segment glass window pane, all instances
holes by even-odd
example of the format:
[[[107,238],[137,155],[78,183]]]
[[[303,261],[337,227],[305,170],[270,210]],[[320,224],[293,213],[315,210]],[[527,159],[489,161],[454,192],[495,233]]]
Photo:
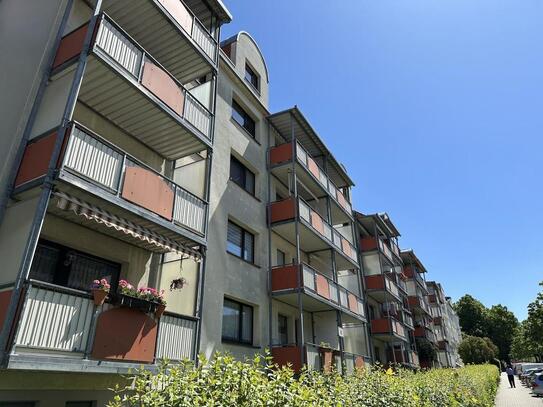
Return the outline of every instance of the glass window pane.
[[[239,304],[229,300],[225,299],[224,302],[223,312],[222,329],[222,337],[226,339],[235,340],[239,340],[239,334],[240,308]]]
[[[67,253],[65,260],[65,264],[69,263],[70,270],[67,283],[68,287],[81,290],[88,290],[93,280],[105,278],[110,283],[115,282],[120,270],[120,266],[98,259],[86,256],[83,254],[71,251]]]
[[[245,168],[246,173],[245,182],[245,189],[250,193],[253,195],[255,194],[255,176],[250,170],[246,169]]]
[[[242,336],[241,341],[249,343],[252,343],[253,321],[253,310],[251,306],[242,305],[242,316],[241,314],[242,321]]]
[[[240,108],[239,104],[234,101],[232,101],[232,117],[239,125],[244,126],[245,120],[245,113],[241,107]]]
[[[277,252],[277,265],[282,266],[280,265],[285,265],[285,253],[278,249]]]
[[[288,344],[288,325],[287,321],[288,321],[287,317],[283,315],[278,315],[278,327],[280,344],[285,345],[283,344]]]
[[[227,251],[231,253],[240,257],[242,256],[242,229],[238,226],[230,222],[228,223],[227,238]]]
[[[244,247],[244,254],[243,258],[247,261],[252,262],[254,262],[254,239],[253,235],[248,232],[244,231],[245,236]]]
[[[256,133],[256,125],[254,120],[247,115],[245,118],[244,128],[254,137]]]
[[[39,243],[36,249],[31,268],[30,277],[33,279],[45,282],[53,283],[56,270],[60,254],[60,249],[52,247]]]
[[[244,180],[245,176],[245,169],[239,161],[233,157],[231,157],[230,164],[230,179],[243,188],[245,188],[245,184]]]

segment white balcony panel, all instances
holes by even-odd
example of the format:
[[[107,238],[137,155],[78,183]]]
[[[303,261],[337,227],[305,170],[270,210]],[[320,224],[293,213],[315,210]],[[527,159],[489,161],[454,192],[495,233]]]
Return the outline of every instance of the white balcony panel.
[[[196,322],[185,318],[163,315],[160,320],[157,344],[157,350],[156,357],[159,359],[165,359],[177,361],[192,358],[194,340],[196,331]]]

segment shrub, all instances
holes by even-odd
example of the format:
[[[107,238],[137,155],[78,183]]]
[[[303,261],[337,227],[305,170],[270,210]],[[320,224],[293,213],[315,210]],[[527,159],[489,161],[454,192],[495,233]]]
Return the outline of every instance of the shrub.
[[[217,354],[212,360],[201,359],[197,367],[188,361],[177,364],[162,364],[156,374],[142,369],[135,374],[131,381],[132,385],[125,387],[117,387],[115,399],[109,403],[109,407],[144,406],[230,406],[245,407],[268,406],[272,407],[293,406],[315,406],[422,407],[439,406],[492,407],[499,379],[498,369],[491,365],[474,365],[459,369],[435,369],[416,373],[402,369],[385,371],[378,367],[358,371],[353,375],[342,376],[336,372],[324,373],[313,371],[303,371],[298,377],[288,368],[272,368],[269,358],[256,357],[245,362],[238,361],[228,355]]]

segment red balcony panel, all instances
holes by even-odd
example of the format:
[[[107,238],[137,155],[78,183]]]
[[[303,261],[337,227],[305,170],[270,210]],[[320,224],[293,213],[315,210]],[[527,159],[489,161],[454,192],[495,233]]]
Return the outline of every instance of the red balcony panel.
[[[365,361],[363,357],[359,356],[358,355],[355,359],[355,368],[359,369],[363,369],[365,366]]]
[[[299,276],[299,266],[295,265],[290,265],[288,266],[278,267],[272,269],[272,291],[290,289],[298,288],[299,286],[298,282]]]
[[[404,275],[408,278],[414,278],[414,271],[412,267],[410,266],[405,266],[403,270]]]
[[[270,205],[271,219],[271,223],[282,221],[289,220],[294,218],[296,213],[296,202],[294,198],[288,198],[280,201],[274,202]]]
[[[352,249],[350,244],[346,239],[342,238],[341,237],[342,250],[347,256],[351,257],[353,253],[352,254]]]
[[[439,341],[438,342],[438,346],[439,350],[446,351],[447,349],[447,341],[443,340]]]
[[[377,241],[375,238],[371,237],[365,237],[360,239],[360,247],[362,251],[369,251],[377,249],[378,245]]]
[[[310,157],[308,156],[307,160],[308,168],[309,170],[316,179],[320,179],[319,170],[319,168],[315,161]]]
[[[184,95],[181,89],[173,79],[161,68],[155,65],[150,61],[146,59],[144,66],[143,73],[141,81],[142,85],[163,101],[167,105],[180,116],[183,116]]]
[[[429,302],[432,303],[436,303],[436,296],[435,294],[431,294],[429,295],[428,296]]]
[[[372,320],[371,321],[371,332],[374,334],[386,333],[390,333],[391,332],[390,321],[387,319],[374,319]]]
[[[330,293],[328,280],[322,275],[318,274],[316,274],[316,292],[321,296],[327,299],[330,299]]]
[[[414,333],[415,337],[426,337],[426,335],[425,328],[420,326],[415,328],[415,332]]]
[[[420,298],[417,296],[409,296],[408,299],[408,304],[412,307],[420,306]]]
[[[303,362],[301,358],[301,348],[298,346],[285,346],[281,347],[272,347],[271,352],[273,359],[274,363],[280,366],[286,366],[290,364],[292,369],[296,372],[298,372],[302,369]]]
[[[338,202],[344,209],[349,210],[349,204],[341,191],[337,190],[337,194],[336,195]]]
[[[57,137],[57,132],[52,133],[52,134],[42,137],[35,141],[31,141],[26,147],[18,172],[15,182],[15,188],[25,183],[46,175],[49,165]]]
[[[433,321],[434,325],[441,325],[442,323],[442,317],[434,317]]]
[[[192,34],[192,29],[193,19],[190,13],[180,0],[160,0],[159,1],[166,10],[178,23],[188,34]]]
[[[322,218],[315,212],[313,211],[312,210],[310,215],[311,221],[311,225],[322,235],[324,235],[324,227]]]
[[[291,161],[292,157],[292,143],[287,143],[274,147],[270,149],[270,164],[273,165]]]
[[[357,299],[355,295],[351,293],[348,293],[348,300],[349,310],[351,310],[353,312],[358,314],[358,304]]]
[[[387,351],[387,359],[389,363],[407,363],[404,352],[401,350],[395,349],[393,352],[390,348]]]
[[[59,45],[53,64],[53,69],[59,66],[80,54],[83,46],[84,40],[86,36],[88,29],[88,23],[83,26],[75,30],[63,37]]]
[[[122,197],[127,200],[151,211],[166,219],[171,220],[172,218],[174,199],[174,193],[171,187],[158,175],[144,168],[138,167],[127,167],[125,171],[125,176],[122,191]]]
[[[153,363],[157,337],[157,323],[153,319],[143,312],[133,309],[121,307],[110,309],[100,314],[98,318],[92,353],[92,358],[100,360],[107,359],[131,361],[136,362]]]
[[[382,275],[372,275],[370,276],[365,276],[366,288],[369,289],[380,290],[384,290],[385,288],[385,283],[384,278],[386,278]]]
[[[0,330],[2,329],[11,299],[12,290],[8,290],[0,292]]]

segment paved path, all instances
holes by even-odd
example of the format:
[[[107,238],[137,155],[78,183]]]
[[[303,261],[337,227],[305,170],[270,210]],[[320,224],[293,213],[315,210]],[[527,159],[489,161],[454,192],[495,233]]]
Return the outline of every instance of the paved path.
[[[516,388],[510,388],[509,385],[507,375],[502,373],[495,406],[498,407],[543,407],[543,398],[533,397],[529,389],[521,384],[517,377],[515,378]]]

